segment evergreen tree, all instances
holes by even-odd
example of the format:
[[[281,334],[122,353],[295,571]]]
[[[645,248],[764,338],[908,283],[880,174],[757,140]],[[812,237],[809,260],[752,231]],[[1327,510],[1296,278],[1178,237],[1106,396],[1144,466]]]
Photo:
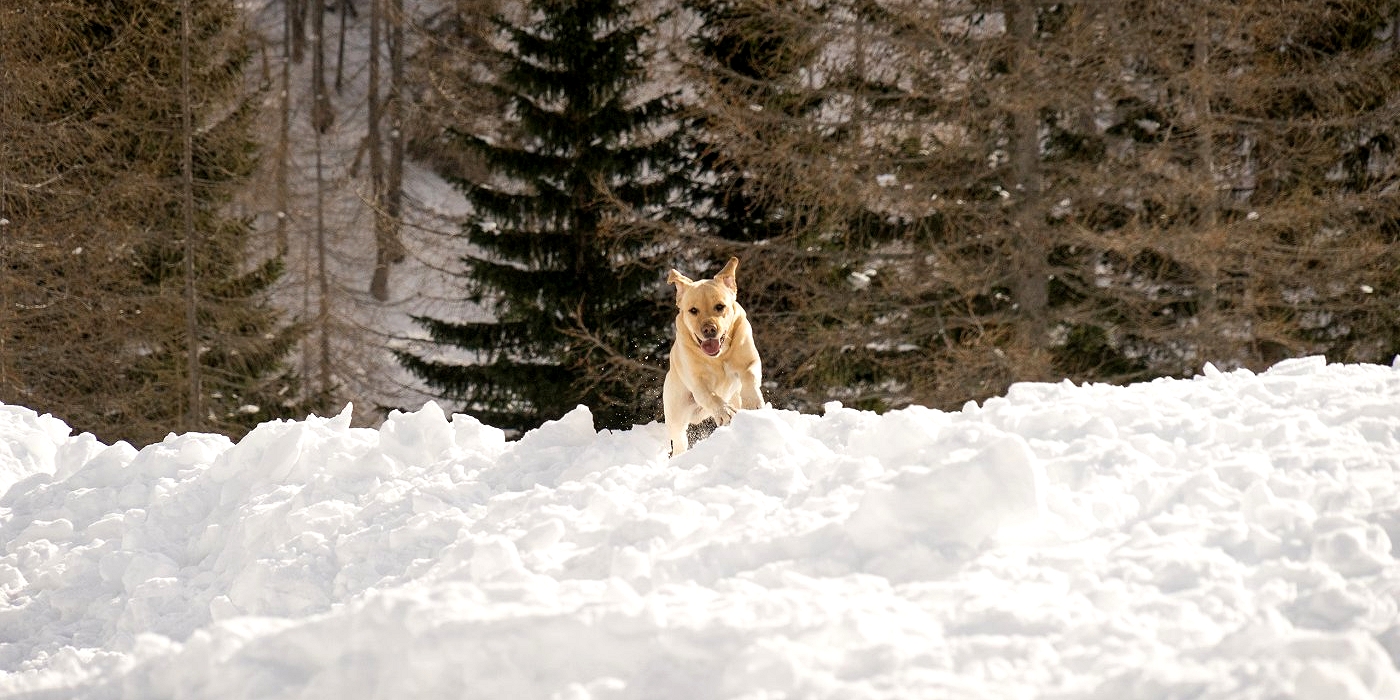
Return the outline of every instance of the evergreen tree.
[[[671,255],[658,224],[676,213],[674,198],[682,182],[674,95],[647,96],[647,40],[660,18],[639,17],[640,4],[626,0],[531,0],[521,21],[495,19],[503,44],[485,64],[499,67],[483,86],[506,104],[505,118],[450,131],[451,143],[478,156],[486,167],[486,178],[454,180],[474,209],[462,233],[480,253],[464,259],[463,282],[468,300],[483,305],[494,317],[487,322],[418,318],[435,342],[463,351],[462,363],[400,353],[403,364],[448,399],[460,402],[463,410],[501,428],[525,430],[581,404],[589,405],[602,426],[620,427],[651,418],[657,407],[658,359],[666,341],[668,312],[659,282]]]
[[[280,270],[278,261],[248,262],[249,224],[225,214],[228,198],[256,163],[250,124],[256,101],[244,93],[243,69],[249,50],[238,5],[230,0],[191,0],[191,104],[195,105],[193,153],[197,337],[191,339],[186,314],[181,152],[180,4],[156,0],[93,0],[65,3],[24,0],[7,6],[0,47],[5,105],[0,111],[0,132],[5,134],[0,187],[0,215],[9,221],[0,240],[3,346],[0,350],[0,399],[56,414],[76,429],[94,432],[102,439],[149,443],[176,429],[225,431],[237,436],[257,421],[297,413],[295,379],[280,366],[297,331],[280,321],[263,294]],[[197,425],[186,422],[187,350],[193,342],[200,352],[202,405]]]

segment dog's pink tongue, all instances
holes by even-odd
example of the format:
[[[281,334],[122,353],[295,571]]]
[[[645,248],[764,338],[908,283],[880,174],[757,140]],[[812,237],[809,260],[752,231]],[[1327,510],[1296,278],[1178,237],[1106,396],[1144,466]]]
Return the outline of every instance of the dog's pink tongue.
[[[721,341],[716,338],[704,340],[700,345],[703,352],[710,356],[715,356],[719,354],[721,347]]]

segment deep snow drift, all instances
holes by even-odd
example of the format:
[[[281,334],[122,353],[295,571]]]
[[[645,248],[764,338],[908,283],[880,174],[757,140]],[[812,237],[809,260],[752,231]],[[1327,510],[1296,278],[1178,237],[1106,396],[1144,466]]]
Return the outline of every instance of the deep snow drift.
[[[667,698],[1326,698],[1400,698],[1400,573],[1392,543],[1400,539],[1400,369],[1287,361],[1260,375],[1243,371],[1129,386],[1021,384],[1002,397],[952,413],[915,408],[880,416],[830,405],[822,417],[772,410],[745,412],[679,459],[666,459],[660,425],[597,433],[585,408],[509,443],[498,430],[435,408],[391,416],[379,430],[348,427],[348,416],[264,424],[237,445],[212,434],[182,434],[138,452],[123,444],[108,447],[21,407],[0,409],[0,698],[54,698],[383,698]]]

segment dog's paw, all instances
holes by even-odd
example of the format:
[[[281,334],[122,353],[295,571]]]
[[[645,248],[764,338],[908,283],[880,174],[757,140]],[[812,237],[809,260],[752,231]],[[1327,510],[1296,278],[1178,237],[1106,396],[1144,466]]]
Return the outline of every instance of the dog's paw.
[[[736,408],[728,403],[724,403],[719,406],[718,410],[713,412],[714,419],[717,425],[721,426],[729,424],[736,412]]]

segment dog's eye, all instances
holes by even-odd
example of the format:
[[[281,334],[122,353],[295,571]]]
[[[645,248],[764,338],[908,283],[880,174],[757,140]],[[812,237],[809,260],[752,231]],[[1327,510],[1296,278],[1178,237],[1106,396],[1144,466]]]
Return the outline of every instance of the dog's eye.
[[[692,315],[698,315],[698,308],[694,307],[693,307],[689,309],[689,313]]]
[[[723,304],[716,304],[714,308],[716,312],[722,313],[725,309],[725,305]]]

